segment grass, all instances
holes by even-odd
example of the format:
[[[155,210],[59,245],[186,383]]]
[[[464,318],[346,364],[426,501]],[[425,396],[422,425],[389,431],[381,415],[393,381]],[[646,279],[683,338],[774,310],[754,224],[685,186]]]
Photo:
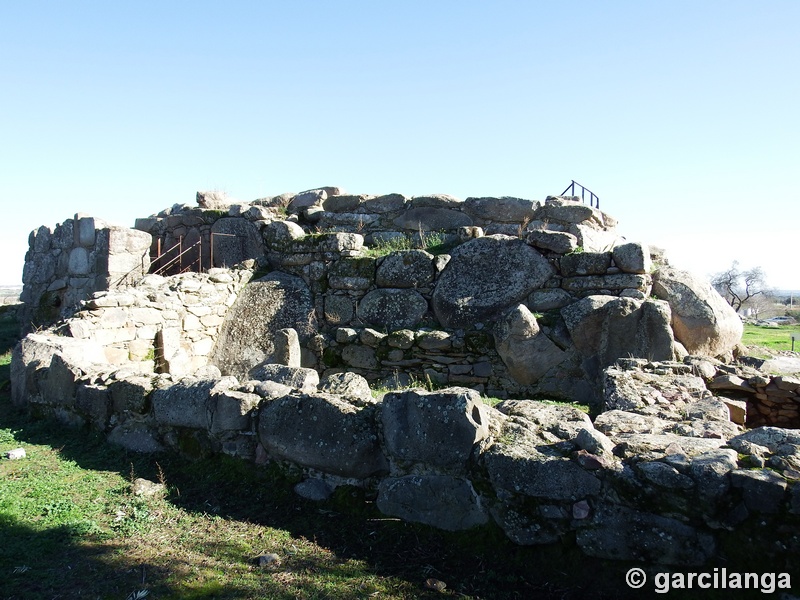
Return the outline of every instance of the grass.
[[[791,334],[800,334],[800,325],[795,325],[772,327],[749,324],[745,324],[742,343],[749,346],[758,346],[766,348],[772,351],[792,351]],[[800,341],[795,341],[795,351],[800,352]]]
[[[439,232],[420,232],[418,235],[420,241],[418,242],[404,236],[392,238],[378,243],[364,249],[364,256],[375,258],[379,258],[397,251],[416,249],[423,249],[434,255],[438,255],[448,252],[453,246],[446,242],[446,234]]]
[[[364,255],[371,258],[379,258],[387,255],[393,252],[413,249],[413,245],[407,237],[396,237],[380,242],[369,247],[364,248]]]

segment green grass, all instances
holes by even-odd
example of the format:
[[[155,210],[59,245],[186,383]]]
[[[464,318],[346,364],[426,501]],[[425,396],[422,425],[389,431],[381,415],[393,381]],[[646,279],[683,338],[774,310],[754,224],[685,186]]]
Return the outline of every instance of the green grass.
[[[396,237],[369,247],[364,248],[364,256],[375,258],[379,258],[394,252],[421,248],[436,256],[445,253],[452,249],[452,245],[447,243],[445,234],[440,232],[429,232],[431,233],[420,232],[418,235],[421,241],[417,242],[407,237]]]
[[[558,400],[545,400],[547,399],[538,401],[548,405],[555,406],[565,406],[574,408],[588,414],[590,413],[590,408],[588,404],[583,404],[575,402],[564,401]]]
[[[373,245],[369,247],[364,248],[364,255],[371,258],[379,258],[396,251],[413,250],[413,245],[409,239],[405,237],[396,237]]]
[[[800,334],[800,325],[769,327],[750,324],[745,324],[742,343],[749,346],[760,346],[773,351],[789,351],[792,349],[791,334]],[[795,351],[800,352],[800,341],[795,341]]]

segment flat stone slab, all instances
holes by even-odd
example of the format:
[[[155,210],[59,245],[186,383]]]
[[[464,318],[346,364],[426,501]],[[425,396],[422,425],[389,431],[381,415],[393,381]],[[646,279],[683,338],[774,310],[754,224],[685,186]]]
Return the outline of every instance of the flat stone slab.
[[[382,288],[369,292],[360,302],[357,309],[357,315],[360,319],[368,324],[393,330],[411,328],[418,324],[428,309],[428,304],[424,297],[413,289]]]
[[[468,480],[454,477],[437,475],[384,478],[379,487],[377,505],[380,511],[386,514],[452,531],[468,529],[488,522],[488,513]]]
[[[769,359],[764,362],[761,367],[761,370],[772,373],[788,375],[800,375],[800,358],[797,358],[785,356],[779,356]]]

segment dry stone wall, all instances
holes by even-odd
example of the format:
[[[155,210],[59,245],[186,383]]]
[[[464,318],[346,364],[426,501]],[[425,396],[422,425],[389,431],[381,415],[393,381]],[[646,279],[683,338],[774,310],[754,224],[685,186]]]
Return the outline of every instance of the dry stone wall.
[[[723,366],[699,357],[680,362],[650,362],[645,359],[626,359],[603,371],[603,410],[594,420],[574,406],[512,399],[490,407],[476,391],[459,386],[431,392],[416,387],[373,397],[363,378],[352,373],[332,375],[320,381],[314,370],[271,364],[254,371],[250,380],[199,373],[194,377],[136,376],[103,364],[103,352],[89,340],[31,334],[15,350],[12,372],[14,402],[41,415],[51,415],[73,425],[88,424],[106,433],[111,442],[139,452],[176,451],[198,456],[221,452],[256,462],[293,465],[305,475],[295,491],[308,499],[325,500],[338,485],[355,485],[370,489],[383,514],[455,531],[493,522],[514,542],[525,545],[573,543],[589,556],[677,565],[732,559],[744,543],[780,570],[790,570],[800,547],[800,437],[795,430],[767,427],[746,430],[733,421],[725,399],[715,396],[706,382],[726,375]]]
[[[23,275],[23,289],[20,299],[24,304],[19,318],[25,332],[37,327],[48,325],[72,313],[80,301],[88,299],[92,293],[139,279],[148,272],[150,265],[148,251],[152,238],[142,232],[108,224],[92,217],[78,214],[51,229],[44,226],[30,233]]]
[[[138,222],[125,244],[99,245],[91,254],[83,247],[94,239],[127,239],[113,227],[94,237],[95,220],[85,217],[64,223],[50,238],[44,229],[32,235],[24,294],[28,311],[40,314],[50,304],[61,305],[50,317],[67,315],[94,291],[113,287],[101,263],[124,265],[127,275],[140,275],[129,263],[147,264],[142,252],[148,238],[153,271],[200,270],[252,261],[261,269],[283,273],[282,293],[254,294],[266,284],[261,281],[225,316],[212,301],[210,311],[229,320],[220,330],[223,341],[214,345],[215,329],[203,341],[177,327],[156,327],[168,355],[181,338],[187,358],[176,361],[175,372],[211,361],[225,373],[239,376],[274,354],[273,331],[288,326],[300,333],[302,364],[326,374],[352,368],[372,382],[390,382],[402,376],[439,385],[462,384],[493,395],[541,393],[597,403],[594,387],[601,369],[625,354],[663,359],[681,355],[700,326],[702,339],[722,339],[713,349],[716,354],[730,353],[739,330],[717,321],[732,320],[721,305],[703,310],[660,302],[649,296],[653,285],[651,254],[646,245],[620,242],[613,217],[568,198],[549,198],[545,203],[508,197],[458,199],[444,194],[409,198],[396,193],[382,196],[346,195],[336,188],[321,189],[233,205],[216,193],[198,193],[198,207],[178,205]],[[101,333],[118,363],[132,341],[136,358],[150,336],[152,325],[125,319],[121,331]],[[43,276],[53,271],[52,253],[74,271],[83,255],[96,257],[88,276],[51,280]],[[400,251],[384,256],[366,250],[388,244],[429,245],[436,231],[436,256],[423,249]],[[412,344],[388,335],[400,330],[411,331]],[[676,277],[671,271],[658,280],[664,290]],[[680,289],[661,296],[688,298],[683,281]],[[67,237],[77,246],[61,254]],[[692,320],[688,326],[679,318],[683,309]],[[131,327],[145,327],[131,339]],[[694,304],[706,309],[704,297]],[[682,332],[675,341],[673,330]]]
[[[214,194],[198,194],[198,208],[177,206],[138,223],[126,255],[135,257],[145,245],[163,268],[173,247],[196,250],[195,264],[206,272],[146,276],[128,285],[93,284],[99,291],[75,298],[74,314],[51,329],[25,337],[13,353],[12,400],[36,414],[102,430],[111,442],[140,452],[177,451],[197,456],[222,452],[261,464],[271,461],[301,468],[306,478],[296,491],[310,498],[325,499],[337,485],[358,485],[374,491],[378,508],[386,514],[457,531],[493,521],[517,544],[543,544],[572,540],[588,555],[674,564],[700,564],[725,551],[720,529],[740,531],[751,543],[753,522],[797,523],[800,513],[800,439],[790,430],[764,426],[746,432],[743,425],[769,424],[792,411],[764,412],[754,401],[795,402],[800,384],[789,378],[766,378],[727,364],[741,333],[741,322],[729,307],[720,305],[709,286],[673,269],[644,244],[620,241],[613,218],[571,199],[550,198],[544,203],[516,199],[345,195],[333,187],[233,205]],[[65,242],[41,239],[33,237],[29,273],[50,273],[43,256]],[[596,415],[594,421],[579,409],[528,400],[536,395],[588,402]],[[784,548],[800,549],[800,541],[790,528],[779,533]],[[31,275],[25,289],[32,298],[37,291],[49,277]],[[481,397],[511,395],[523,398],[489,406]],[[754,540],[783,561],[771,539]],[[69,281],[63,296],[83,288]],[[445,388],[431,393],[413,385]],[[391,390],[374,395],[369,386]]]
[[[460,199],[443,194],[411,197],[396,193],[378,196],[345,194],[338,188],[327,187],[298,194],[285,194],[248,203],[233,202],[218,194],[197,192],[197,206],[176,205],[149,217],[137,219],[134,227],[152,235],[151,254],[157,267],[166,267],[166,273],[178,272],[185,268],[194,270],[233,265],[247,259],[257,258],[274,249],[263,247],[275,241],[279,232],[264,230],[271,223],[280,220],[302,225],[306,232],[360,234],[368,246],[401,240],[420,246],[431,232],[444,234],[444,239],[452,241],[459,235],[469,235],[478,229],[485,235],[501,234],[519,237],[530,235],[536,244],[565,253],[580,247],[586,250],[599,250],[612,247],[620,241],[615,229],[616,221],[607,215],[570,199],[560,202],[555,199],[545,205],[537,201],[506,197]],[[191,248],[182,258],[176,259],[179,253]]]
[[[110,290],[109,277],[94,276],[92,287],[82,287],[84,279],[63,279],[46,286],[58,289],[64,312],[80,309],[75,303],[96,288],[108,291],[90,300],[70,327],[72,335],[98,337],[114,365],[157,353],[159,369],[183,375],[210,363],[226,374],[242,378],[261,362],[275,360],[275,330],[292,327],[300,336],[300,364],[326,375],[350,370],[381,386],[418,381],[433,385],[464,385],[493,396],[542,394],[598,405],[597,385],[602,369],[628,354],[663,360],[685,356],[688,347],[729,356],[742,330],[740,321],[709,287],[667,267],[657,269],[647,245],[620,241],[613,217],[568,198],[549,198],[543,203],[515,198],[468,198],[465,202],[444,194],[421,197],[346,195],[336,188],[321,189],[233,205],[216,193],[198,193],[198,208],[178,205],[136,223],[141,231],[130,231],[132,241],[105,253],[101,243],[94,255],[126,257],[118,262],[146,264],[141,249],[149,238],[153,270],[188,269],[240,263],[271,274],[250,284],[238,300],[239,284],[222,303],[212,295],[194,297],[153,274],[134,286]],[[96,221],[85,217],[64,223],[51,237],[44,229],[34,233],[26,273],[48,272],[46,254],[69,238],[80,246],[69,251],[82,257]],[[431,244],[431,230],[438,230],[435,248],[376,252],[374,248]],[[48,299],[53,290],[42,292],[32,275],[23,295]],[[40,304],[28,302],[26,310],[42,312]],[[652,296],[654,273],[660,299]],[[107,238],[125,239],[113,228]],[[197,305],[183,307],[183,296]],[[185,252],[176,262],[172,252]],[[165,286],[164,294],[150,288]],[[190,276],[181,285],[192,285]]]
[[[92,298],[83,302],[80,309],[60,327],[59,331],[72,338],[97,344],[101,349],[107,363],[141,374],[166,372],[178,377],[192,374],[207,366],[221,327],[241,290],[251,277],[253,271],[243,270],[213,269],[203,274],[189,273],[167,278],[157,275],[147,275],[134,286],[119,290],[94,293]]]
[[[800,428],[800,378],[786,375],[771,375],[739,366],[717,376],[710,382],[709,387],[713,390],[728,397],[735,405],[734,409],[743,423],[746,418],[747,426],[754,427],[764,425],[771,425],[796,429]]]

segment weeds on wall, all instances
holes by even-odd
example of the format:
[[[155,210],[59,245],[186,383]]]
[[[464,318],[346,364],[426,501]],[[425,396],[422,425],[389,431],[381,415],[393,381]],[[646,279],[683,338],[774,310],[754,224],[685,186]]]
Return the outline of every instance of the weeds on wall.
[[[398,251],[403,251],[417,249],[422,249],[434,255],[437,255],[445,253],[452,248],[453,244],[448,242],[448,236],[443,232],[425,232],[421,230],[411,238],[404,236],[400,236],[379,242],[369,247],[364,249],[364,255],[373,258],[379,258]]]

